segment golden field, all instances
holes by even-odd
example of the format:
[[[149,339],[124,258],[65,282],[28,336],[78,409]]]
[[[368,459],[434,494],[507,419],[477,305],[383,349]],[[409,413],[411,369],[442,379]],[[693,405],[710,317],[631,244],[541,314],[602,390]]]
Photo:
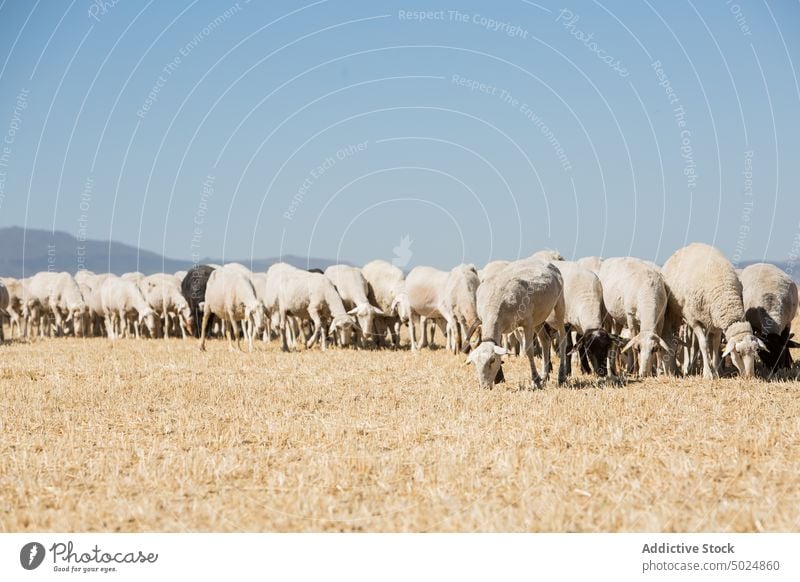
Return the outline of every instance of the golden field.
[[[527,390],[527,360],[512,358],[505,368],[507,382],[488,392],[478,388],[473,369],[445,351],[411,352],[331,350],[281,354],[277,341],[252,353],[230,353],[224,341],[210,341],[207,354],[198,351],[196,341],[60,339],[6,343],[0,350],[0,531],[25,531],[783,531],[800,531],[800,382],[778,382],[657,378],[621,386],[601,385],[581,375],[568,387],[558,388],[553,380],[542,390]]]

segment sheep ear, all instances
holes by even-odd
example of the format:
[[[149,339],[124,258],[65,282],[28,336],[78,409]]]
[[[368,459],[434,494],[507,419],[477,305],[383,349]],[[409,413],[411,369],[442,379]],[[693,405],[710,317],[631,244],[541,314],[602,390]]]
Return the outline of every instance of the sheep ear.
[[[613,342],[617,344],[618,346],[622,346],[626,344],[626,340],[623,338],[617,335],[611,334],[609,334]]]
[[[671,353],[672,351],[670,347],[666,342],[664,339],[659,336],[655,336],[658,338],[658,342],[659,344],[666,352]]]
[[[800,343],[796,342],[792,340],[788,340],[790,341],[787,341],[786,346],[788,348],[800,348]]]
[[[348,311],[347,312],[348,315],[357,315],[359,309],[357,306],[352,309]]]
[[[766,345],[762,340],[757,338],[756,341],[759,347],[759,349],[764,351],[768,351],[768,349]]]
[[[503,356],[508,354],[508,350],[506,348],[499,346],[495,346],[494,349],[494,353],[498,355]]]
[[[472,351],[467,357],[464,363],[466,365],[468,365],[472,363],[475,363],[475,357],[476,351]]]
[[[730,355],[733,351],[735,346],[733,341],[729,341],[726,346],[724,352],[723,350],[722,358],[724,358]]]
[[[381,309],[377,307],[373,307],[374,314],[380,316],[385,316],[385,314]]]
[[[585,335],[581,335],[581,336],[573,346],[567,354],[568,355],[572,355],[576,353],[579,353],[579,349],[583,346],[584,340],[586,336]]]
[[[621,351],[621,353],[625,353],[626,352],[630,349],[638,345],[638,335],[633,338],[625,345]]]

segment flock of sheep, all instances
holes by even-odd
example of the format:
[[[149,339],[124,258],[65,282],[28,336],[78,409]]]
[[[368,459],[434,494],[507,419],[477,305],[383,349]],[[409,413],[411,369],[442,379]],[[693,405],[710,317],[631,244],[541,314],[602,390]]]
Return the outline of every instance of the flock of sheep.
[[[125,337],[196,337],[204,350],[207,336],[227,335],[231,350],[244,337],[252,351],[255,337],[267,342],[279,337],[283,351],[296,349],[301,340],[308,349],[318,342],[324,351],[331,341],[339,346],[399,348],[401,327],[407,325],[411,351],[432,345],[437,327],[452,353],[468,353],[467,362],[476,367],[479,384],[486,389],[503,380],[502,356],[526,353],[534,385],[541,386],[534,355],[542,357],[545,378],[551,371],[551,349],[560,351],[559,384],[571,373],[573,356],[586,374],[619,376],[619,367],[640,375],[702,373],[705,378],[715,378],[728,357],[741,375],[752,378],[760,359],[767,374],[793,365],[788,348],[799,346],[791,338],[791,322],[798,309],[798,288],[789,276],[774,265],[759,262],[738,272],[719,250],[697,242],[675,252],[663,266],[632,257],[567,261],[555,251],[541,251],[521,261],[492,261],[481,270],[462,264],[448,272],[421,265],[407,275],[386,261],[373,261],[361,268],[345,265],[306,271],[282,262],[273,265],[264,273],[253,273],[241,264],[202,265],[174,274],[113,274],[41,272],[25,279],[0,278],[0,315],[9,322],[11,336],[58,335]]]

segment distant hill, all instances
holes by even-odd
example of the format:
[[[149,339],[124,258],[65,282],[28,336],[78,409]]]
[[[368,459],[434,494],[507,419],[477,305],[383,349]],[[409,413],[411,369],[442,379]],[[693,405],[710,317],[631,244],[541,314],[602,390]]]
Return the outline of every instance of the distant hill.
[[[51,270],[74,273],[81,267],[97,272],[111,272],[116,274],[137,271],[147,274],[185,270],[194,265],[191,261],[166,258],[159,254],[114,241],[85,240],[81,242],[74,236],[64,232],[15,227],[0,228],[0,276],[20,277],[29,276],[40,271],[46,271],[51,264]],[[268,258],[252,260],[253,271],[265,271],[268,266],[280,260],[302,268],[310,267],[324,269],[336,262],[328,259],[298,257],[292,254],[278,258]],[[250,267],[251,260],[228,259],[224,262],[238,262]],[[222,259],[204,258],[199,263],[222,263]],[[23,239],[25,249],[23,270]]]

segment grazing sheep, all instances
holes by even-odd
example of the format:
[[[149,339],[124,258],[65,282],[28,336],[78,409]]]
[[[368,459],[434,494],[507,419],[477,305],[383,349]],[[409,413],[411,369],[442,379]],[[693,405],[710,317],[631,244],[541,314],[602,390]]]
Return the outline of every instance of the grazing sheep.
[[[204,302],[208,279],[215,268],[209,265],[200,265],[189,269],[181,284],[181,290],[182,294],[186,300],[191,312],[191,318],[194,323],[193,330],[193,334],[196,338],[200,338],[200,325],[203,315],[201,306]]]
[[[23,305],[23,285],[21,281],[10,277],[0,278],[0,280],[6,288],[8,293],[9,299],[6,309],[9,319],[9,332],[11,337],[14,338],[14,328],[16,327],[17,333],[17,337],[22,337]]]
[[[598,276],[602,284],[604,302],[613,332],[619,335],[625,327],[629,330],[630,339],[621,352],[625,353],[632,349],[637,349],[639,356],[639,375],[643,377],[651,375],[653,370],[653,356],[657,357],[661,349],[670,352],[670,347],[662,336],[664,317],[667,306],[667,291],[661,271],[651,263],[632,257],[620,257],[603,260]],[[616,375],[616,362],[612,357],[612,373]]]
[[[497,260],[487,263],[484,268],[478,271],[479,280],[482,283],[489,278],[507,266],[511,262],[506,260]]]
[[[251,324],[256,329],[260,329],[263,323],[264,311],[263,303],[258,299],[252,283],[246,275],[235,268],[221,268],[213,271],[208,277],[203,308],[203,316],[200,333],[200,351],[205,350],[206,332],[212,314],[228,324],[229,350],[233,351],[233,339],[236,339],[236,348],[240,349],[239,322],[243,322],[246,327]],[[247,339],[250,351],[253,351],[253,333],[249,333]]]
[[[109,273],[97,274],[86,275],[82,277],[82,285],[88,288],[88,292],[84,292],[84,297],[87,307],[87,335],[98,336],[108,335],[105,329],[105,313],[102,305],[101,288],[104,281],[113,275]]]
[[[757,263],[744,268],[739,276],[742,285],[745,318],[751,325],[755,334],[766,344],[767,350],[758,351],[762,361],[772,373],[775,369],[792,367],[792,361],[789,348],[800,346],[797,342],[791,341],[791,324],[798,310],[798,286],[785,272],[773,265],[764,263]]]
[[[598,256],[589,256],[587,257],[583,257],[574,261],[579,265],[592,271],[596,274],[599,274],[600,269],[602,265],[603,259]]]
[[[476,293],[480,283],[477,271],[473,265],[461,264],[452,269],[448,275],[444,291],[444,297],[447,312],[451,315],[448,321],[448,346],[455,355],[469,342],[473,327],[478,321],[476,301]]]
[[[326,269],[324,274],[333,284],[341,299],[344,306],[348,311],[348,315],[354,315],[359,323],[360,331],[357,335],[357,340],[362,347],[366,347],[367,340],[371,337],[374,332],[373,322],[375,317],[385,315],[381,309],[370,304],[368,296],[369,290],[368,284],[359,268],[347,265],[332,265]]]
[[[128,324],[132,322],[136,338],[139,339],[139,327],[143,322],[150,333],[151,337],[155,337],[155,313],[147,302],[140,289],[132,279],[127,280],[112,275],[105,279],[100,288],[100,294],[105,320],[106,329],[109,339],[116,340],[120,335],[127,336],[128,332]]]
[[[596,273],[572,261],[553,261],[553,265],[557,267],[562,275],[564,291],[565,307],[564,322],[580,337],[572,349],[581,355],[581,362],[589,362],[597,375],[601,377],[606,375],[609,350],[614,345],[623,342],[618,336],[610,334],[604,327],[606,312],[604,304],[604,288]],[[566,361],[566,372],[568,376],[571,372],[571,360]],[[567,338],[568,345],[572,338]]]
[[[543,384],[534,362],[533,339],[550,315],[555,314],[552,321],[561,338],[565,335],[564,320],[565,310],[562,275],[557,268],[550,263],[532,260],[513,262],[477,289],[477,309],[481,324],[481,343],[467,357],[466,364],[475,364],[478,381],[481,387],[491,389],[493,384],[503,381],[501,357],[508,352],[497,343],[503,334],[512,332],[521,326],[524,333],[526,352],[530,365],[532,381],[537,388]],[[558,377],[559,385],[565,381],[565,342],[561,341],[561,364]]]
[[[59,273],[46,271],[38,273],[30,278],[25,288],[26,298],[31,314],[40,318],[40,327],[39,331],[41,335],[49,335],[50,328],[43,325],[44,321],[49,321],[49,316],[53,317],[56,335],[64,335],[66,324],[74,321],[76,334],[82,333],[80,326],[81,317],[86,308],[85,302],[78,285],[69,273],[63,272]]]
[[[451,318],[445,295],[445,290],[449,276],[448,272],[425,266],[420,266],[413,268],[406,279],[406,293],[410,313],[409,322],[409,331],[412,352],[428,345],[427,328],[427,320],[444,321],[449,325]],[[414,326],[418,319],[421,332],[420,342],[417,344]],[[431,337],[431,345],[434,337]]]
[[[0,343],[5,341],[3,326],[3,317],[8,313],[9,301],[9,293],[4,283],[0,280],[0,315],[4,316],[0,318]]]
[[[384,313],[384,317],[376,317],[374,321],[376,338],[380,344],[384,341],[387,328],[391,335],[392,345],[395,349],[399,347],[399,331],[401,322],[396,309],[395,301],[398,296],[405,291],[404,278],[402,270],[388,262],[383,260],[374,260],[362,267],[361,272],[368,285],[368,298],[371,304],[376,306]]]
[[[307,272],[284,264],[272,265],[268,273],[268,296],[277,295],[278,312],[283,351],[289,351],[288,330],[290,316],[311,320],[314,327],[312,336],[306,343],[306,348],[311,348],[319,339],[323,350],[327,349],[327,334],[334,330],[346,339],[351,331],[357,327],[357,323],[345,309],[343,302],[332,282],[323,274]]]
[[[718,367],[720,362],[719,347],[723,332],[728,342],[721,358],[731,355],[735,366],[744,377],[753,377],[758,349],[766,350],[765,344],[754,336],[752,326],[745,318],[741,284],[732,265],[719,250],[706,244],[694,243],[675,252],[665,263],[662,270],[668,293],[668,310],[681,314],[682,318],[694,331],[703,359],[703,376],[709,379],[719,376]]]
[[[172,317],[176,319],[180,333],[185,339],[187,329],[192,333],[193,326],[192,313],[188,303],[181,293],[181,281],[173,275],[164,273],[159,273],[145,277],[139,284],[145,298],[156,314],[162,321],[163,337],[168,340]]]

